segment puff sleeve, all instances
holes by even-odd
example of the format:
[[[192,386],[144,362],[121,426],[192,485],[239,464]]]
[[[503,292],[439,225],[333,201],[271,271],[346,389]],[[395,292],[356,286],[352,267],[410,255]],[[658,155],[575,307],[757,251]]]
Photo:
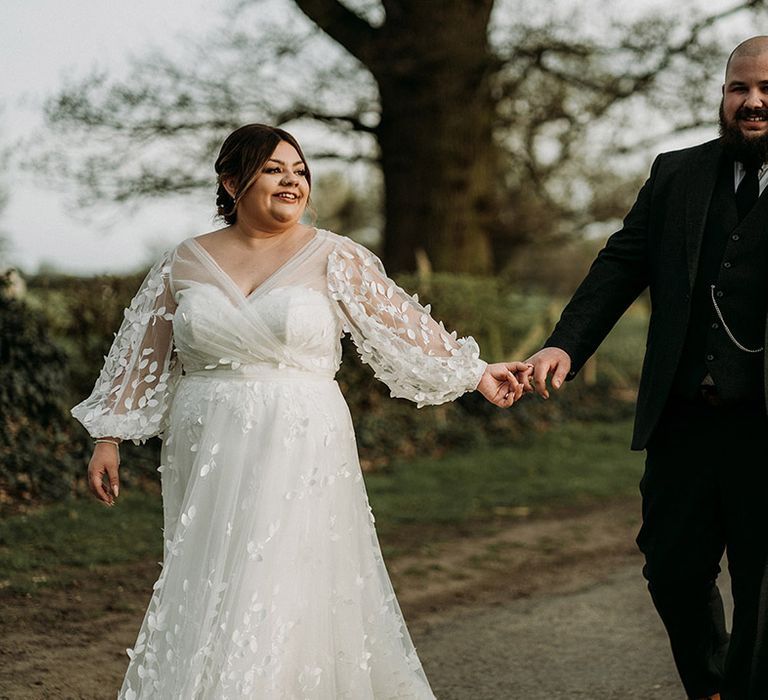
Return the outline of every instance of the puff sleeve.
[[[180,363],[175,363],[173,354],[172,321],[175,304],[169,285],[171,254],[167,255],[152,267],[130,305],[124,312],[124,318],[90,396],[71,410],[72,415],[81,422],[92,437],[108,436],[141,441],[161,433],[172,392],[180,374]]]
[[[430,316],[430,307],[420,305],[417,297],[409,295],[388,278],[380,260],[364,247],[346,239],[335,246],[328,259],[327,282],[330,295],[337,303],[345,330],[349,332],[364,362],[372,366],[376,376],[388,386],[393,397],[404,398],[416,402],[419,407],[444,403],[476,388],[486,366],[479,356],[479,348],[473,337],[457,338],[456,332],[450,333]]]

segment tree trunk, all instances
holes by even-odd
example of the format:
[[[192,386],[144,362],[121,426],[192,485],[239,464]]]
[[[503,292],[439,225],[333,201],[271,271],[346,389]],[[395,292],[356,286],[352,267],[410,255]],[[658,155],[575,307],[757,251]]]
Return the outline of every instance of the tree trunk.
[[[488,45],[488,25],[494,0],[382,0],[387,19],[381,27],[360,26],[360,19],[334,1],[324,0],[295,0],[303,11],[368,67],[379,85],[381,104],[381,120],[377,130],[385,188],[385,233],[383,251],[384,262],[391,271],[415,270],[417,250],[423,250],[434,269],[478,273],[492,272],[491,233],[497,221],[498,164],[492,131],[494,108],[490,87],[493,58]]]
[[[492,0],[444,0],[440,2],[410,2],[397,14],[388,7],[381,45],[384,52],[383,61],[372,69],[380,89],[382,113],[378,133],[385,190],[385,234],[383,252],[386,264],[394,271],[413,270],[416,250],[423,249],[435,270],[486,273],[492,270],[490,234],[497,216],[497,164],[492,132],[493,108],[489,83],[490,53],[486,36]]]

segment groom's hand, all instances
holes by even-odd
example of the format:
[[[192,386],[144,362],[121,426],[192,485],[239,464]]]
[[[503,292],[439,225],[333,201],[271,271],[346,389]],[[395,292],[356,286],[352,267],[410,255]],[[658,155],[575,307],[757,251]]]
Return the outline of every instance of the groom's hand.
[[[549,399],[549,392],[547,386],[547,378],[552,375],[551,382],[553,389],[559,389],[571,368],[571,359],[567,352],[557,347],[548,347],[538,351],[525,362],[533,366],[532,378],[535,391],[545,399]]]

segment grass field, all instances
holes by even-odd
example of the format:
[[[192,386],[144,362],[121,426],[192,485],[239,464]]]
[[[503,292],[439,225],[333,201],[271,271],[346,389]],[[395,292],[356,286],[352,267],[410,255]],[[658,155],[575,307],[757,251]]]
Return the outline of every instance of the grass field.
[[[636,492],[642,461],[641,456],[628,450],[630,423],[624,420],[618,423],[568,424],[561,429],[533,435],[530,442],[508,447],[479,449],[449,454],[440,460],[415,460],[394,465],[390,471],[373,475],[366,480],[372,506],[378,519],[395,526],[400,523],[465,523],[522,511],[584,504],[595,500],[627,495]]]
[[[365,479],[385,553],[390,557],[413,550],[414,543],[429,539],[483,531],[514,518],[529,517],[559,509],[588,507],[636,493],[642,467],[642,455],[628,451],[631,423],[625,421],[613,423],[567,424],[512,447],[490,448],[450,454],[439,460],[417,460],[396,464],[387,472],[368,475]],[[123,492],[117,507],[107,508],[93,500],[71,501],[0,521],[0,587],[15,592],[29,592],[40,586],[64,586],[88,569],[161,557],[161,510],[160,494]]]

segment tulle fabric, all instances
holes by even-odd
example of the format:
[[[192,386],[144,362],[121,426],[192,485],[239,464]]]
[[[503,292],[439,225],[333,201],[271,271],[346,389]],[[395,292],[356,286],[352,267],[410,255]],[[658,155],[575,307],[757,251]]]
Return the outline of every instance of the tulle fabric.
[[[152,699],[378,700],[400,698],[419,700],[433,697],[404,623],[380,553],[358,461],[351,418],[334,378],[340,362],[340,334],[349,329],[361,354],[393,392],[421,404],[444,402],[476,386],[484,367],[473,339],[458,339],[429,317],[429,311],[387,279],[379,261],[368,250],[330,232],[318,231],[313,239],[247,297],[193,238],[182,243],[152,269],[127,314],[91,396],[72,411],[94,436],[110,435],[139,440],[164,433],[161,470],[164,508],[164,561],[118,697],[125,700]]]
[[[164,428],[163,421],[180,374],[180,366],[173,360],[172,322],[176,308],[169,282],[172,254],[168,254],[151,268],[140,289],[124,313],[124,318],[90,397],[72,409],[72,415],[80,421],[93,436],[109,436],[139,441],[161,433]]]

